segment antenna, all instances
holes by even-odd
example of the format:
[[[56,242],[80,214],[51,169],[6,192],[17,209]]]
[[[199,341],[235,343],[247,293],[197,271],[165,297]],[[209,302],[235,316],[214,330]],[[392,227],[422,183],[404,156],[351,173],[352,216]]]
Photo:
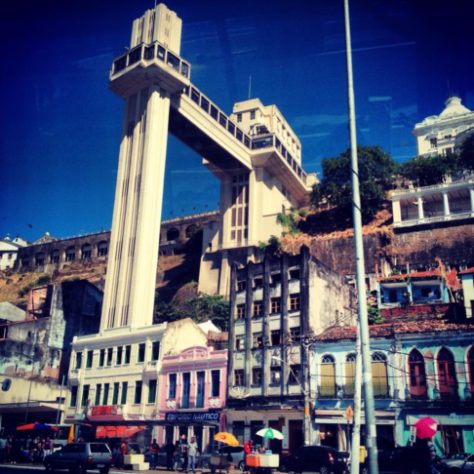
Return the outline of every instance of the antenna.
[[[252,76],[250,74],[249,76],[249,80],[248,95],[248,99],[252,98],[251,97],[252,80]]]

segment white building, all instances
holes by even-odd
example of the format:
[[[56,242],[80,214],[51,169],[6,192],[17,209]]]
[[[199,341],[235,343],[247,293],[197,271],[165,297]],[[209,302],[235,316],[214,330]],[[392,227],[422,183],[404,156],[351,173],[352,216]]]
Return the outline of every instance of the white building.
[[[474,267],[461,271],[460,273],[462,284],[464,299],[465,312],[467,318],[472,318],[474,315]]]
[[[19,248],[27,246],[28,242],[17,236],[13,240],[7,235],[4,239],[0,239],[0,270],[4,270],[13,269],[15,262],[17,258]]]
[[[413,132],[417,141],[417,149],[418,155],[441,154],[454,151],[458,148],[466,136],[474,131],[474,112],[462,105],[460,97],[450,97],[445,104],[446,106],[439,116],[434,115],[427,117],[421,122],[416,124]]]

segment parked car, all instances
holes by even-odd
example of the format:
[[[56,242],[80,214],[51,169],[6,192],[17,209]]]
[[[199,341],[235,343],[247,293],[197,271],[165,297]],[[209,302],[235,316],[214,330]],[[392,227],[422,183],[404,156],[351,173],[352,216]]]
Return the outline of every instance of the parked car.
[[[289,472],[301,473],[307,471],[317,471],[321,474],[344,474],[348,469],[348,465],[349,453],[344,452],[340,452],[333,448],[324,446],[304,446],[297,449],[295,453],[281,460],[280,469]]]
[[[457,453],[456,455],[450,456],[440,462],[440,466],[443,474],[474,474],[474,454],[462,453]]]
[[[397,447],[389,449],[380,449],[378,452],[378,462],[379,472],[382,474],[418,474],[426,471],[426,451],[422,451],[419,447],[413,446],[408,446],[404,447]],[[366,465],[363,465],[362,472],[368,472]],[[433,461],[434,466],[437,461]]]
[[[245,456],[243,446],[225,446],[220,448],[217,452],[219,454],[229,456],[230,454],[232,464],[241,471],[245,471]],[[213,454],[205,453],[200,456],[198,461],[198,465],[203,468],[210,468],[210,459]]]
[[[84,474],[87,470],[97,469],[103,474],[108,474],[112,461],[112,454],[109,447],[105,443],[91,442],[86,442],[82,443],[74,443],[68,444],[57,451],[45,457],[44,464],[47,472],[53,472],[56,470],[66,469],[74,472],[77,474]]]

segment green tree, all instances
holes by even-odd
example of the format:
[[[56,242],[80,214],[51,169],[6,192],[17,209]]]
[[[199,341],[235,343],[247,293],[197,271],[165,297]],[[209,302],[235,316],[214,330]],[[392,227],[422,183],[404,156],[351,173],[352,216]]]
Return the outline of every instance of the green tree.
[[[360,192],[362,204],[362,217],[365,222],[371,219],[376,213],[385,197],[385,192],[392,187],[394,175],[397,169],[397,165],[393,159],[379,147],[375,146],[358,147],[359,178]],[[342,212],[350,213],[352,204],[351,165],[350,150],[348,149],[336,157],[323,159],[322,164],[323,177],[319,186],[314,186],[311,198],[313,207],[318,207],[323,200],[340,208]]]
[[[461,146],[459,159],[461,167],[465,170],[474,171],[474,131],[465,139]]]
[[[407,179],[408,179],[418,186],[426,186],[440,183],[452,167],[444,157],[440,155],[430,155],[428,156],[417,156],[406,162],[400,167],[400,175]]]
[[[376,324],[380,324],[384,322],[383,316],[381,314],[378,308],[376,307],[368,307],[368,321],[370,325]]]

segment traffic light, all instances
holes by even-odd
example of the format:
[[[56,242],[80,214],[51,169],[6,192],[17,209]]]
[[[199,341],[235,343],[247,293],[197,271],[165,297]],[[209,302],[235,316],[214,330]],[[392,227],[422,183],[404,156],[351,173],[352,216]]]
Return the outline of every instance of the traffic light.
[[[1,390],[5,392],[9,390],[11,386],[11,379],[7,378],[5,379],[4,379],[2,383]]]

